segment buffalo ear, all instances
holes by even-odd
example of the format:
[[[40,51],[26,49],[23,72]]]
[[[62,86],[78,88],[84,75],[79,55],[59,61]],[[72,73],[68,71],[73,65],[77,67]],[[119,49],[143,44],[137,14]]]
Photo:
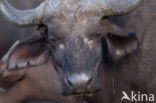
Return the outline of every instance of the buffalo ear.
[[[118,60],[126,56],[135,52],[139,47],[139,43],[137,38],[135,34],[136,33],[130,32],[132,33],[128,33],[126,37],[125,35],[123,36],[110,33],[107,33],[106,38],[106,40],[108,48],[108,51],[109,57],[110,55],[113,60]]]
[[[9,55],[9,57],[7,61],[7,69],[10,70],[15,70],[29,67],[34,66],[36,66],[42,64],[46,62],[48,57],[48,51],[45,38],[44,38],[40,37],[42,38],[30,39],[29,40],[19,43]]]

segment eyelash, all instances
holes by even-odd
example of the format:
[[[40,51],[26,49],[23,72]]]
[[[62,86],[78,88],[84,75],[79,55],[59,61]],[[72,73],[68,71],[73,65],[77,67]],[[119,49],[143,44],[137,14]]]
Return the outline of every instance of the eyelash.
[[[59,38],[53,36],[49,36],[51,37],[48,37],[49,42],[52,47],[55,48],[55,47],[60,45],[62,43],[63,45],[63,41]]]
[[[101,33],[98,33],[90,35],[89,39],[92,40],[98,39],[102,36]]]
[[[57,38],[55,37],[48,37],[49,40],[53,42],[56,42],[57,40]]]

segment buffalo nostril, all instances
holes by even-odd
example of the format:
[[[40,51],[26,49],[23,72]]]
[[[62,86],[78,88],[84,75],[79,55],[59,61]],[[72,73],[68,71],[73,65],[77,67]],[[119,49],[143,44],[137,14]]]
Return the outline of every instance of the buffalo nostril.
[[[70,81],[68,77],[66,77],[66,79],[67,83],[71,86],[73,86],[72,82]]]
[[[87,83],[88,85],[92,82],[93,78],[93,76],[91,76],[88,81]]]
[[[75,86],[88,86],[91,82],[93,80],[93,76],[91,74],[87,74],[83,73],[81,74],[72,74],[72,75],[67,77],[66,80],[67,78],[67,83],[71,86],[77,87]]]

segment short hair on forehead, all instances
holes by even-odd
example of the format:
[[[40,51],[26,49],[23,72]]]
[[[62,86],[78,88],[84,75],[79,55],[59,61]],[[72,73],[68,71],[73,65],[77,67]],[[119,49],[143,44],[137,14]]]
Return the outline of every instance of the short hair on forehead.
[[[91,35],[97,32],[98,32],[98,31],[100,28],[100,22],[101,18],[95,15],[91,16],[86,15],[86,17],[84,16],[85,17],[80,17],[80,16],[73,18],[72,16],[70,20],[70,18],[65,19],[67,18],[59,18],[55,17],[57,18],[54,17],[52,22],[50,22],[48,29],[49,29],[49,33],[50,33],[54,36],[63,38],[62,37],[62,36],[64,37],[70,35]]]

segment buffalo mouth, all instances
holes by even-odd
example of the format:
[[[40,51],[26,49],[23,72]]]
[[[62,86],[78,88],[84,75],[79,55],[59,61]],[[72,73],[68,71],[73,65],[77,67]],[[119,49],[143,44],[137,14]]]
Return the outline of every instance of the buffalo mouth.
[[[70,94],[66,94],[69,95],[70,95],[78,97],[92,97],[94,93],[95,92],[74,92]]]
[[[82,97],[91,97],[97,92],[101,90],[99,89],[95,91],[74,91],[66,93],[63,93],[64,96],[69,96]]]

